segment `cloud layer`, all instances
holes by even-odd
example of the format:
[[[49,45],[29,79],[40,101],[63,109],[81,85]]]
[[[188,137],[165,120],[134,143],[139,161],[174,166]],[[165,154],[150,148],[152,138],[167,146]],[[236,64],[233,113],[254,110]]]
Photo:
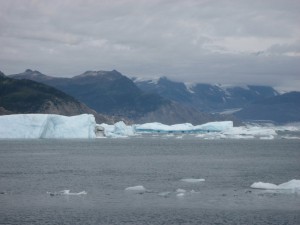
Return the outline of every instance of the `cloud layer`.
[[[222,1],[212,0],[138,0],[118,0],[114,1],[98,0],[54,0],[50,1],[42,0],[0,0],[0,54],[1,70],[7,74],[20,72],[28,68],[36,69],[46,74],[61,76],[76,75],[88,70],[109,70],[116,69],[125,74],[131,76],[150,77],[163,75],[179,81],[240,84],[244,83],[273,85],[283,88],[300,90],[300,2],[296,0],[251,0],[226,0]]]

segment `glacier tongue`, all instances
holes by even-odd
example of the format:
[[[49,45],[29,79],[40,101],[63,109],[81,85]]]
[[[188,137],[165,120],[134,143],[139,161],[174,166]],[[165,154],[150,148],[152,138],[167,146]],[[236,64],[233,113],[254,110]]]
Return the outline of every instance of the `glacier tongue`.
[[[85,114],[80,115],[71,117],[58,115],[48,114],[18,114],[12,115],[0,116],[0,138],[18,138],[23,139],[30,138],[28,139],[49,138],[95,138],[95,128],[96,124],[95,119],[93,115]]]

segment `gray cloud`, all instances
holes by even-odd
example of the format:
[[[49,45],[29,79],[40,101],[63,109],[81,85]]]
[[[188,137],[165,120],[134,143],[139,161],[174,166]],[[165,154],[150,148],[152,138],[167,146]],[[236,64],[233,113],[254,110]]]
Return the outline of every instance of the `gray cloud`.
[[[28,68],[37,69],[44,73],[59,76],[64,76],[80,74],[86,70],[109,70],[116,69],[129,76],[155,76],[164,75],[179,81],[243,84],[243,83],[275,85],[279,87],[300,90],[300,56],[299,51],[300,33],[299,20],[300,2],[295,0],[267,0],[263,1],[257,0],[250,1],[242,0],[219,1],[215,0],[155,0],[151,1],[119,0],[114,1],[98,0],[58,0],[48,1],[26,0],[0,0],[0,54],[1,70],[7,74],[20,72]]]

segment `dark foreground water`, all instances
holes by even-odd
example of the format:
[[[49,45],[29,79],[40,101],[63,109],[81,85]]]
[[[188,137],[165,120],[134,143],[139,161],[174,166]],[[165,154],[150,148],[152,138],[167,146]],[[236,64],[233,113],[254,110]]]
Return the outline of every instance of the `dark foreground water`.
[[[300,140],[203,140],[195,138],[185,139],[149,137],[147,138],[80,140],[19,140],[15,141],[0,140],[0,224],[165,224],[300,224],[300,195],[296,193],[278,193],[251,189],[250,185],[254,182],[260,181],[278,184],[294,179],[300,179]],[[150,191],[143,194],[127,193],[124,188],[141,184]],[[51,196],[48,192],[53,193],[68,189],[72,193],[86,191],[87,195],[59,195]],[[184,178],[204,178],[206,182],[194,183],[186,183],[179,180]],[[184,196],[178,197],[176,191],[179,187],[187,191]]]

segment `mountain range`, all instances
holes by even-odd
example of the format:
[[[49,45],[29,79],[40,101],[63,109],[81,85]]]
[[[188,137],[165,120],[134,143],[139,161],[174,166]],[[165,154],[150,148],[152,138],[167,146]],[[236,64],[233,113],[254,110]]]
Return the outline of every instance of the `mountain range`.
[[[281,95],[273,88],[269,86],[248,85],[240,86],[198,83],[190,84],[172,81],[165,77],[149,80],[145,80],[137,78],[128,78],[116,70],[110,71],[88,71],[82,74],[69,78],[53,77],[45,75],[37,71],[27,70],[25,72],[8,76],[11,78],[22,80],[24,79],[36,81],[55,88],[71,96],[99,113],[122,118],[127,118],[134,123],[151,122],[155,121],[170,124],[188,122],[199,124],[204,122],[222,120],[233,120],[237,122],[241,120],[249,121],[254,120],[271,120],[275,122],[287,122],[300,121],[298,110],[299,103],[298,92],[288,93]],[[290,103],[287,105],[287,99]]]
[[[174,101],[165,98],[155,93],[147,93],[138,88],[132,80],[115,70],[111,71],[88,71],[80,75],[69,78],[61,78],[48,76],[36,71],[28,70],[22,73],[11,75],[8,77],[21,80],[27,79],[42,83],[51,86],[72,96],[85,104],[99,113],[122,118],[128,118],[128,120],[136,123],[147,122],[161,122],[167,124],[181,123],[188,122],[196,124],[204,123],[210,121],[216,121],[230,119],[236,122],[239,121],[231,116],[216,115],[212,115],[208,113],[198,111],[192,107],[188,107]]]
[[[256,86],[252,85],[238,86],[229,86],[200,83],[189,84],[181,82],[172,81],[165,77],[152,80],[144,80],[133,78],[132,79],[140,89],[148,93],[156,93],[168,99],[178,102],[187,106],[191,106],[201,111],[212,113],[218,112],[220,113],[231,112],[244,107],[250,103],[279,95],[277,91],[271,87],[267,86]]]

